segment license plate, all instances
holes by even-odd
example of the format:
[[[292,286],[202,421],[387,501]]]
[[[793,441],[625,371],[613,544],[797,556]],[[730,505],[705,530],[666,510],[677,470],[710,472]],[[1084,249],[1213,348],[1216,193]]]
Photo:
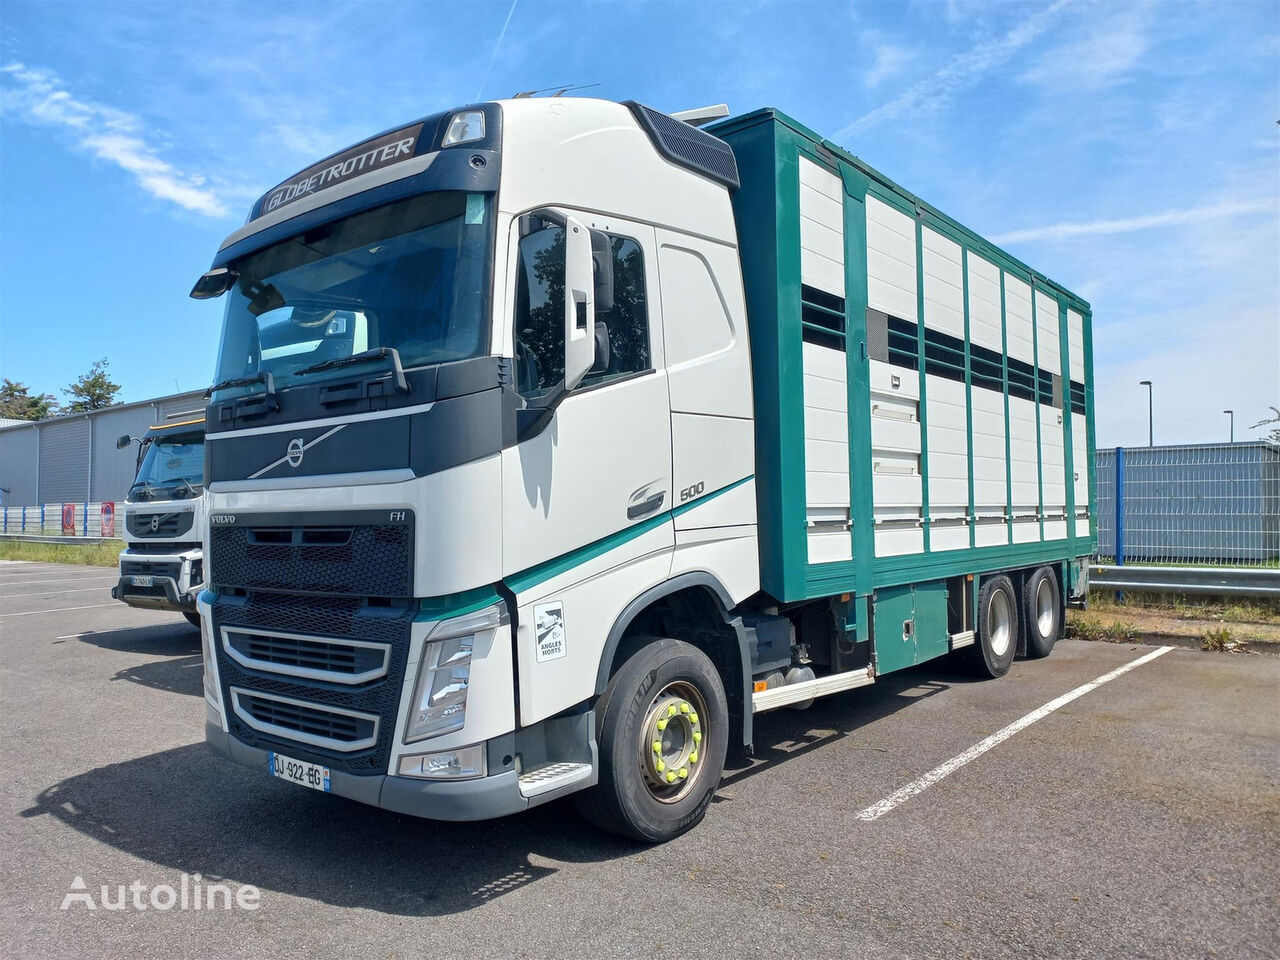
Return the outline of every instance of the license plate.
[[[268,754],[272,776],[306,787],[324,792],[330,792],[330,769],[322,765],[293,759],[273,752]]]
[[[151,576],[132,576],[132,583],[134,586],[147,587],[152,587],[154,584],[154,578]]]

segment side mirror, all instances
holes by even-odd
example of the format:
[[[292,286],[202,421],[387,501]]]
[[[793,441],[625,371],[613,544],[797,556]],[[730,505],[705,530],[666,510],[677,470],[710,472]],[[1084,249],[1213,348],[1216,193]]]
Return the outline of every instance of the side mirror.
[[[209,299],[218,297],[225,293],[232,287],[239,276],[238,272],[227,267],[220,267],[208,271],[199,278],[193,287],[189,296],[194,299]]]
[[[587,227],[571,215],[565,221],[565,301],[564,324],[565,356],[564,387],[566,391],[574,389],[591,369],[595,361],[594,312],[595,277],[591,235]]]
[[[129,446],[133,438],[129,435],[126,434],[119,437],[116,442],[116,450],[124,450]]]
[[[591,230],[591,236],[594,265],[594,291],[595,309],[598,314],[612,311],[614,304],[614,287],[613,254],[609,237],[601,231]]]
[[[609,331],[607,323],[596,321],[595,326],[595,355],[593,364],[589,372],[593,374],[605,373],[611,364],[611,351]]]

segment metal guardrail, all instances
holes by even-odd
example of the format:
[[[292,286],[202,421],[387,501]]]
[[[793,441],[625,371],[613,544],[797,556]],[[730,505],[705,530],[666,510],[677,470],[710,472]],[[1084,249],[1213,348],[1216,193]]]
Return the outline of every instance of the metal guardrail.
[[[1280,569],[1168,566],[1090,565],[1089,584],[1091,589],[1126,590],[1197,595],[1280,597]]]

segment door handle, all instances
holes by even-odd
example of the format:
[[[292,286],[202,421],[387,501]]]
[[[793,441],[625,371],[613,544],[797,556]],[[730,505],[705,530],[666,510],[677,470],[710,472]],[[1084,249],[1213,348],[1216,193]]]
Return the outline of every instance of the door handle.
[[[628,519],[637,519],[653,512],[661,507],[665,499],[665,491],[661,491],[637,503],[633,503],[628,506],[627,513]]]

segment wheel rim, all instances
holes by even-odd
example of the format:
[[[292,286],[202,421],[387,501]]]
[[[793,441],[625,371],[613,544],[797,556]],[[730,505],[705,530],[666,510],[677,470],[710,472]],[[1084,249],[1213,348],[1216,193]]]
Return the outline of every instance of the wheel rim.
[[[701,770],[706,766],[702,751],[709,732],[709,718],[705,699],[697,688],[688,682],[677,681],[665,685],[651,701],[642,723],[639,747],[639,761],[646,788],[653,797],[662,803],[675,803],[689,795],[701,777]]]
[[[1041,580],[1037,587],[1036,594],[1036,621],[1040,636],[1044,638],[1048,638],[1053,635],[1057,613],[1053,595],[1053,591],[1049,580],[1046,578]]]
[[[988,603],[987,618],[987,636],[991,651],[997,657],[1003,656],[1009,649],[1012,637],[1012,608],[1005,591],[997,589],[992,594]]]

